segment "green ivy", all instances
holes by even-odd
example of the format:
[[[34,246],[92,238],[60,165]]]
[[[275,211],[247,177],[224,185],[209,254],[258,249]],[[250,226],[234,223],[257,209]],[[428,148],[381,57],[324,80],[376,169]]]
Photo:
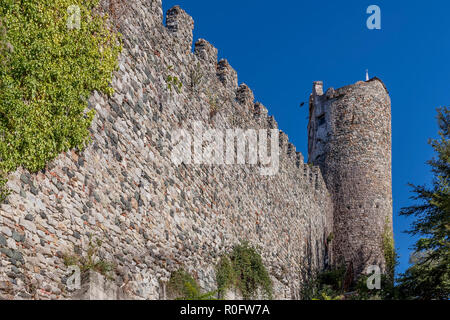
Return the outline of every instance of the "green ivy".
[[[386,274],[393,284],[395,276],[395,269],[398,263],[398,257],[396,252],[393,234],[392,230],[390,226],[390,221],[387,217],[385,224],[385,229],[383,234],[382,245],[386,266]]]
[[[260,255],[255,248],[251,247],[247,242],[235,246],[230,254],[224,255],[217,266],[216,278],[218,289],[220,294],[224,294],[229,289],[233,287],[237,288],[246,300],[254,298],[256,296],[258,289],[262,289],[268,299],[272,299],[273,293],[273,286],[269,275],[263,263]]]
[[[2,174],[0,174],[0,203],[1,203],[6,199],[10,192],[6,185],[7,181],[8,180],[4,178]]]
[[[89,129],[94,116],[94,110],[88,110],[88,98],[94,90],[111,95],[113,91],[110,85],[113,71],[117,69],[119,54],[121,50],[120,35],[110,30],[106,16],[95,13],[100,0],[30,0],[26,1],[2,0],[0,6],[0,172],[11,173],[21,166],[33,172],[43,169],[45,165],[59,154],[74,148],[82,150],[89,141]],[[81,24],[79,29],[68,29],[67,22],[69,17],[68,8],[73,5],[79,6],[81,14]]]

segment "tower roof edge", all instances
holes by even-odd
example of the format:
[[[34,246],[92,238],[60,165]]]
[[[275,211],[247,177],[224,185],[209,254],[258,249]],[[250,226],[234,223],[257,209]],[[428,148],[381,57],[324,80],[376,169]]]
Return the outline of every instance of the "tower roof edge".
[[[369,80],[365,82],[368,82],[379,81],[382,85],[384,89],[385,89],[388,94],[389,94],[389,91],[388,91],[386,86],[383,81],[379,78],[378,77],[374,77]]]

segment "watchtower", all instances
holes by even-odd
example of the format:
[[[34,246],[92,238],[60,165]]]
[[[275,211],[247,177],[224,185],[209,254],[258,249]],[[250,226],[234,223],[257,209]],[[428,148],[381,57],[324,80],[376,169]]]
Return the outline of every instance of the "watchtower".
[[[385,273],[386,264],[383,246],[383,238],[387,232],[392,233],[392,215],[391,134],[391,102],[388,91],[380,79],[374,78],[364,82],[360,81],[355,84],[335,90],[331,88],[324,93],[322,82],[314,82],[310,103],[310,118],[308,128],[308,144],[309,162],[320,167],[328,189],[332,195],[334,204],[334,264],[352,264],[355,275],[362,273],[370,265],[378,265]]]

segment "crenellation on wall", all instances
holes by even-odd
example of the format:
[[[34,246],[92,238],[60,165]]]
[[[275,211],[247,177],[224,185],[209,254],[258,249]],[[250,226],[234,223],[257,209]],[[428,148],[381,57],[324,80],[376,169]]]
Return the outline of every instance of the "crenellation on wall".
[[[283,131],[281,129],[279,132],[279,148],[281,157],[284,158],[287,156],[288,152],[288,148],[289,138],[287,134]]]
[[[163,11],[162,0],[150,0],[150,5],[149,10],[152,14],[153,18],[154,16],[155,21],[158,21],[162,26],[163,16]],[[108,0],[110,1],[112,0]]]
[[[296,149],[295,145],[289,142],[288,141],[287,153],[289,158],[295,160],[296,160]]]
[[[254,115],[258,120],[263,119],[267,119],[268,114],[268,110],[267,109],[262,103],[258,102],[257,101],[254,105]]]
[[[311,168],[310,166],[309,173],[309,177],[308,175],[310,185],[315,189],[316,189],[316,184],[315,186],[316,178],[316,174],[314,166],[312,166]]]
[[[226,88],[233,91],[237,90],[238,86],[238,77],[237,73],[231,66],[226,59],[221,59],[218,64],[217,69],[217,75],[219,79]]]
[[[325,94],[326,98],[327,99],[329,100],[335,98],[336,96],[336,92],[333,87],[329,87],[331,88],[328,88]]]
[[[313,187],[314,185],[315,189],[320,189],[320,185],[319,182],[320,178],[319,178],[321,175],[320,168],[316,166],[313,166],[311,172]]]
[[[260,129],[270,129],[269,122],[269,112],[267,108],[261,103],[260,102],[256,102],[254,106],[253,117],[256,124]]]
[[[204,39],[199,39],[195,44],[194,54],[202,61],[203,61],[207,64],[207,68],[213,70],[211,71],[216,72],[217,68],[218,51],[214,46]]]
[[[94,92],[88,102],[97,112],[91,129],[92,141],[84,151],[72,151],[62,154],[47,166],[46,170],[33,174],[21,169],[11,175],[8,184],[12,191],[7,203],[2,205],[0,211],[0,294],[8,295],[1,287],[2,280],[11,283],[14,291],[19,293],[24,287],[25,274],[34,279],[37,299],[70,299],[73,295],[66,289],[67,271],[62,256],[67,253],[86,254],[90,237],[103,239],[100,251],[105,258],[115,264],[115,283],[134,299],[165,299],[165,285],[172,272],[182,267],[195,274],[205,291],[216,290],[214,269],[221,255],[244,239],[259,249],[275,286],[274,298],[279,299],[299,299],[301,283],[309,276],[301,273],[307,260],[312,273],[325,268],[324,255],[328,254],[323,245],[324,234],[333,229],[333,203],[326,187],[316,189],[316,182],[311,180],[311,169],[285,134],[281,134],[283,150],[280,155],[279,171],[273,176],[263,176],[257,166],[238,165],[174,164],[172,157],[174,131],[187,128],[194,138],[202,135],[193,125],[200,123],[204,129],[278,129],[278,124],[261,103],[255,102],[251,89],[244,84],[238,86],[237,73],[224,59],[217,63],[217,50],[205,40],[199,40],[191,52],[193,20],[183,9],[174,6],[167,14],[167,28],[162,25],[161,0],[130,0],[120,30],[124,36],[124,49],[112,82],[115,92],[111,98]],[[181,90],[168,89],[167,79],[169,74],[183,82]],[[317,180],[322,177],[317,170]]]
[[[189,15],[182,9],[178,6],[175,6],[167,11],[166,18],[166,25],[167,29],[180,43],[180,48],[182,53],[190,53],[192,48],[193,40],[193,36],[194,22],[193,18]]]
[[[236,93],[236,98],[239,103],[246,106],[250,109],[250,106],[254,106],[254,95],[251,89],[244,83],[240,85],[239,86]]]
[[[317,167],[317,178],[316,182],[317,188],[323,190],[327,190],[327,187],[325,181],[324,181],[322,173],[320,167]]]
[[[296,152],[296,164],[299,169],[302,168],[303,170],[304,161],[304,157],[302,153],[300,152]]]
[[[274,117],[275,116],[268,116],[267,121],[269,130],[270,129],[278,129],[278,124]]]
[[[322,96],[324,91],[323,90],[323,81],[315,81],[313,84],[313,96],[318,96],[316,97]]]
[[[304,181],[308,181],[310,176],[310,170],[311,168],[309,164],[304,164],[302,165],[303,171]]]

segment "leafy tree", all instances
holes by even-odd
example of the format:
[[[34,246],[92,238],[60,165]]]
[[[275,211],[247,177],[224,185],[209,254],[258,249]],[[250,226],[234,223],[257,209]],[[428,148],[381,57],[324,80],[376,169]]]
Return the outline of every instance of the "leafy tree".
[[[369,276],[362,274],[356,279],[352,281],[350,285],[346,289],[346,283],[350,277],[354,277],[352,271],[344,265],[331,268],[317,274],[311,279],[305,283],[301,291],[302,299],[307,300],[391,300],[396,299],[397,295],[391,276],[387,274],[381,276],[381,290],[374,289],[372,290],[368,288],[367,283]]]
[[[416,220],[413,224],[409,234],[422,236],[414,246],[416,253],[415,264],[406,271],[399,279],[399,289],[403,298],[427,300],[433,299],[446,300],[450,297],[450,188],[450,111],[448,107],[438,109],[439,139],[430,140],[430,144],[436,152],[436,157],[429,161],[434,177],[432,187],[411,185],[415,194],[412,198],[420,203],[402,209],[401,214],[405,216],[415,216]]]

